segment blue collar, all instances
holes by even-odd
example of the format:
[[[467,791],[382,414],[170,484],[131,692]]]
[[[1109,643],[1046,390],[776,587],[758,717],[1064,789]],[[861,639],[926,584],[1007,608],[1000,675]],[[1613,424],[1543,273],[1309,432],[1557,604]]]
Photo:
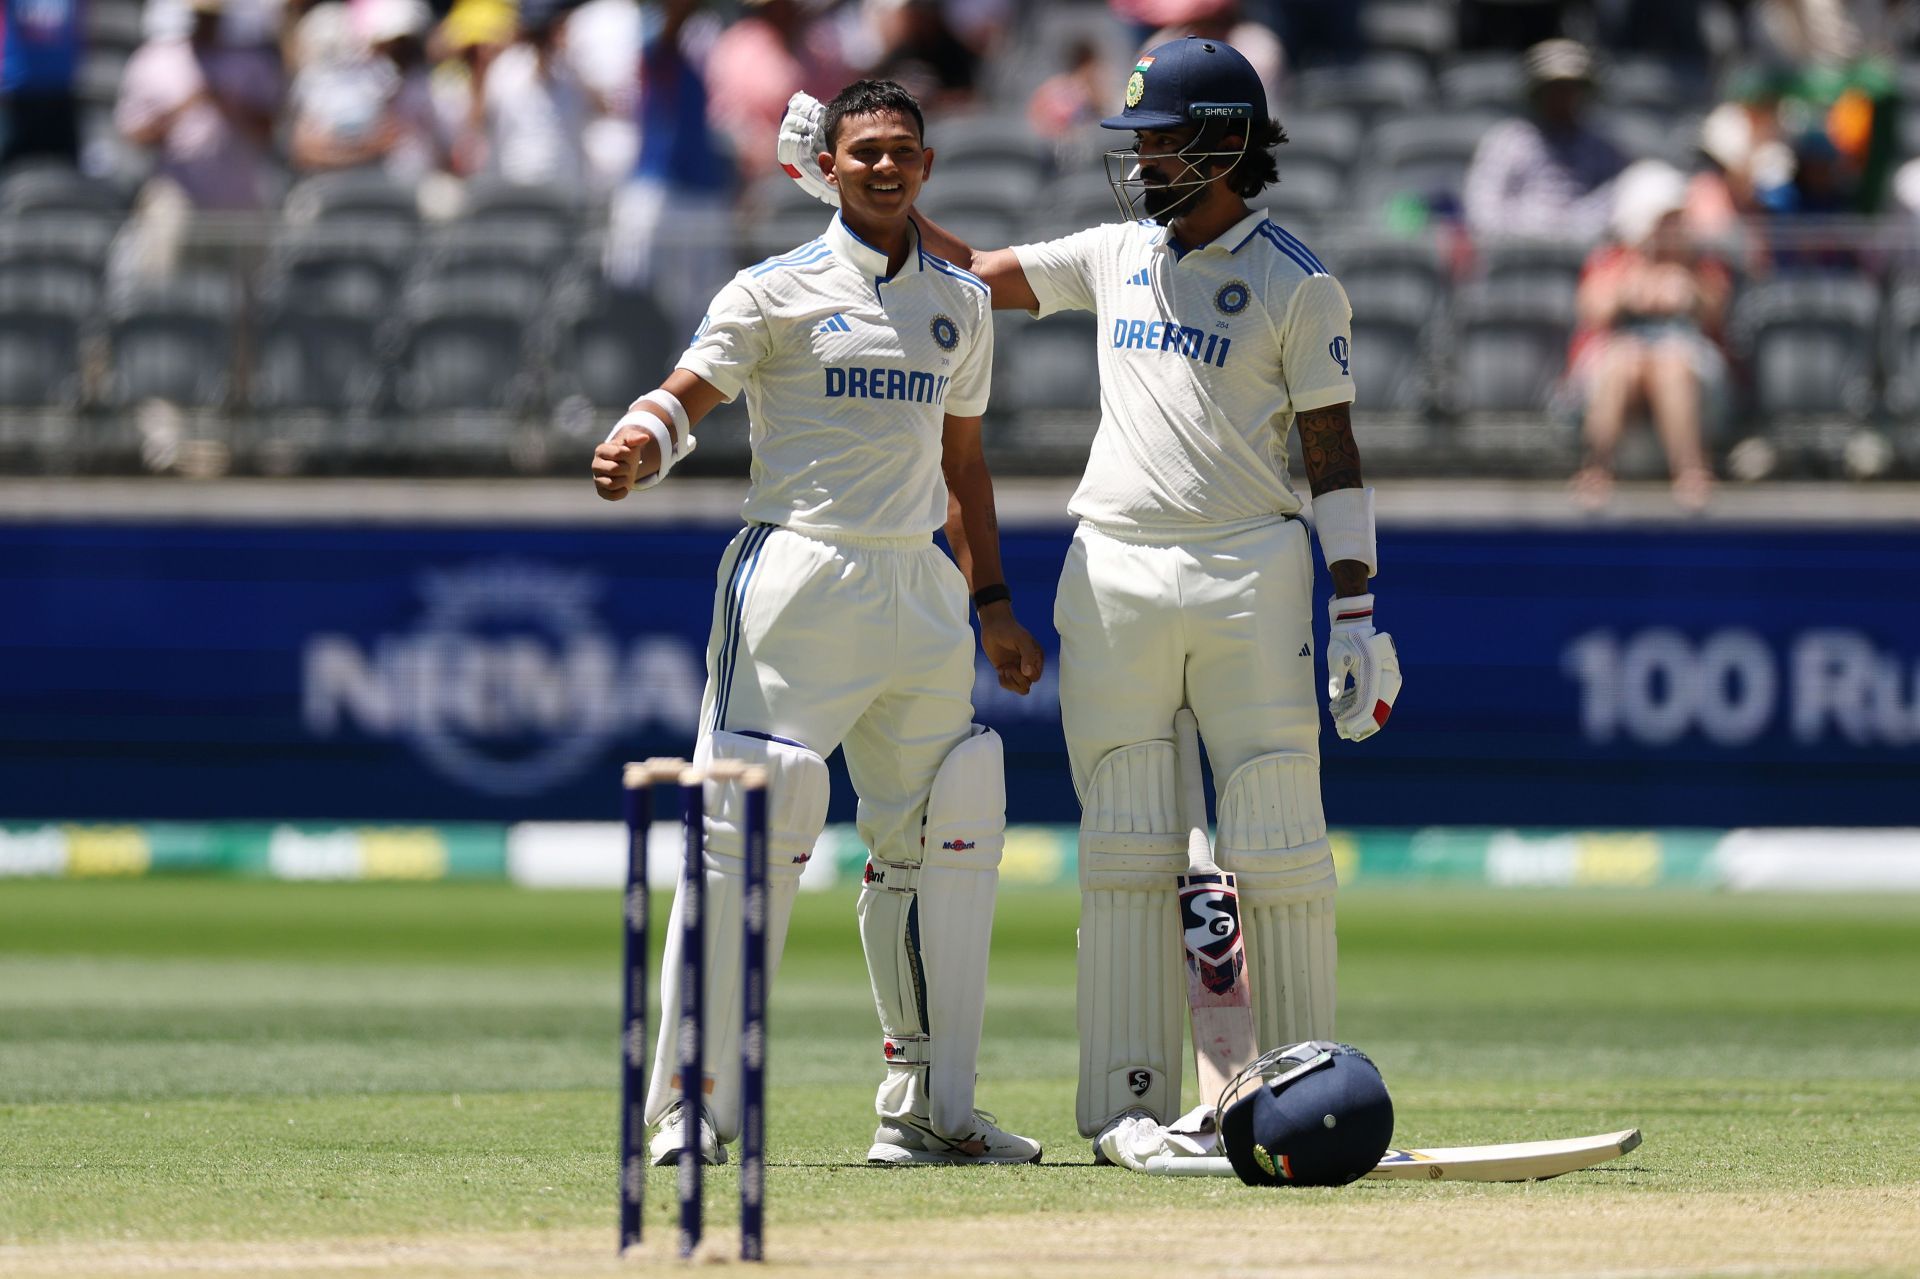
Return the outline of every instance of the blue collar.
[[[846,226],[840,213],[836,212],[823,238],[830,248],[864,277],[873,280],[877,286],[895,278],[887,273],[888,255],[864,240]],[[917,272],[921,269],[922,252],[917,227],[910,225],[913,242],[900,273]]]

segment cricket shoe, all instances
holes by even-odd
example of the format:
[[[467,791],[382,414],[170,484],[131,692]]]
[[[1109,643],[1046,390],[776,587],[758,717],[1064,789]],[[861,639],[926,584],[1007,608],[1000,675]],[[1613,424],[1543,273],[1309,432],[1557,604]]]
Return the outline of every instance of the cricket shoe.
[[[683,1108],[676,1103],[669,1111],[649,1143],[649,1154],[654,1166],[670,1166],[677,1163],[684,1143],[683,1128]],[[708,1165],[721,1165],[727,1162],[726,1148],[720,1141],[710,1112],[702,1105],[699,1126],[699,1149],[702,1162]]]
[[[926,1120],[916,1115],[887,1119],[878,1127],[866,1160],[871,1165],[947,1165],[1038,1164],[1043,1150],[1037,1141],[1001,1130],[993,1116],[975,1109],[973,1130],[964,1137],[951,1138],[937,1134]]]

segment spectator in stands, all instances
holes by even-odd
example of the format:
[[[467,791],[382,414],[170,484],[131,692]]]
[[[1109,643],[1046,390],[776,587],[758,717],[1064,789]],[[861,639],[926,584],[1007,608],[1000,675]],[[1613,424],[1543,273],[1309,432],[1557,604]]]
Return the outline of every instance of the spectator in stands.
[[[596,190],[613,191],[631,174],[639,148],[637,110],[643,14],[635,0],[584,0],[567,19],[568,49],[573,66],[601,109],[588,126],[584,145]]]
[[[1612,490],[1614,453],[1630,413],[1642,401],[1647,405],[1669,461],[1674,500],[1685,509],[1698,510],[1708,501],[1713,481],[1703,442],[1704,405],[1723,387],[1726,367],[1720,344],[1732,279],[1724,265],[1699,250],[1685,216],[1687,185],[1684,175],[1660,161],[1640,161],[1621,174],[1612,224],[1616,240],[1595,250],[1584,269],[1578,295],[1579,326],[1570,356],[1570,383],[1584,401],[1585,462],[1571,483],[1575,500],[1591,510],[1605,504]]]
[[[1270,103],[1283,101],[1282,91],[1286,65],[1286,51],[1271,29],[1264,25],[1246,20],[1240,0],[1181,0],[1170,8],[1162,4],[1163,11],[1169,14],[1168,22],[1141,43],[1142,52],[1191,34],[1229,44],[1243,54],[1259,75]]]
[[[430,41],[430,58],[435,64],[430,87],[442,131],[453,139],[453,172],[466,177],[484,168],[486,157],[485,129],[476,124],[486,70],[498,53],[512,42],[518,25],[515,10],[509,0],[457,0]]]
[[[30,4],[8,0],[0,5],[0,169],[25,157],[46,157],[77,165],[79,142],[75,87],[86,40],[82,0],[31,0]]]
[[[1464,207],[1469,226],[1478,235],[1514,235],[1597,240],[1606,229],[1612,200],[1611,183],[1626,163],[1611,141],[1589,123],[1588,110],[1594,86],[1592,56],[1586,48],[1573,40],[1551,39],[1534,46],[1526,55],[1530,112],[1527,118],[1505,121],[1490,129],[1477,147],[1464,181]]]
[[[258,209],[267,203],[272,135],[282,90],[277,52],[270,47],[228,47],[221,39],[223,0],[191,0],[191,27],[185,35],[151,38],[134,53],[124,70],[115,115],[116,126],[131,142],[158,150],[156,179],[182,194],[195,208],[226,211]]]
[[[718,37],[708,58],[704,78],[709,94],[711,123],[729,139],[744,179],[764,178],[773,162],[777,132],[791,95],[801,90],[828,101],[854,77],[844,61],[832,26],[815,20],[796,0],[746,0],[746,14]]]
[[[644,34],[639,95],[640,149],[631,179],[615,194],[610,214],[606,269],[609,281],[622,288],[649,288],[686,333],[692,333],[709,300],[732,274],[735,172],[709,123],[709,97],[704,78],[706,56],[717,34],[712,18],[699,13],[699,0],[663,0],[660,26]],[[775,164],[771,152],[765,161],[770,172]]]
[[[451,165],[451,140],[443,129],[434,108],[423,40],[433,21],[424,0],[373,0],[362,13],[364,42],[350,40],[345,49],[307,61],[290,90],[293,116],[290,151],[296,167],[311,171],[378,164],[395,177],[412,183]],[[345,7],[334,2],[317,6],[300,21],[303,33],[317,21],[331,22]]]
[[[871,73],[878,78],[893,81],[924,104],[930,114],[970,106],[979,72],[979,54],[957,35],[946,19],[939,0],[870,0],[871,17],[879,33],[881,53],[877,68]]]
[[[1102,62],[1100,48],[1094,40],[1082,37],[1072,41],[1066,49],[1064,68],[1041,83],[1029,99],[1027,110],[1028,122],[1036,134],[1044,138],[1057,141],[1071,138],[1087,128],[1098,128],[1098,121],[1106,114],[1105,101],[1111,94],[1111,77]]]
[[[586,129],[600,107],[565,54],[565,20],[569,9],[563,0],[521,0],[517,38],[489,61],[482,60],[474,114],[468,126],[484,135],[486,171],[514,184],[543,186],[584,200],[589,194],[590,169],[585,149]]]

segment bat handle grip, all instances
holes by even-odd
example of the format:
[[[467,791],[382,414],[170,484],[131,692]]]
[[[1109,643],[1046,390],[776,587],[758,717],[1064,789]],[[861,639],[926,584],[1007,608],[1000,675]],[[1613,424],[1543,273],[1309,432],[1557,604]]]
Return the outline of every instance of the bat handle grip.
[[[1183,706],[1176,713],[1174,720],[1175,736],[1178,755],[1179,811],[1180,820],[1187,829],[1189,871],[1195,873],[1218,873],[1209,840],[1205,788],[1201,766],[1199,732],[1196,717],[1191,709]]]

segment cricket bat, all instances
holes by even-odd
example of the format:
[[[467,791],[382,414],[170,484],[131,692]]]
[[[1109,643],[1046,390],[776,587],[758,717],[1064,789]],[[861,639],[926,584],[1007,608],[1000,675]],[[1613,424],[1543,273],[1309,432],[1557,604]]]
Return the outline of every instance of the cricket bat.
[[[1185,706],[1175,714],[1175,731],[1178,754],[1180,817],[1188,832],[1188,872],[1177,879],[1177,897],[1187,974],[1190,1021],[1200,1099],[1209,1106],[1215,1103],[1230,1080],[1258,1057],[1258,1051],[1235,877],[1215,865],[1209,840],[1204,780],[1201,771],[1197,719]]]
[[[1446,1180],[1484,1182],[1509,1182],[1542,1180],[1591,1167],[1626,1154],[1641,1145],[1641,1134],[1636,1129],[1576,1138],[1466,1147],[1421,1149],[1388,1149],[1366,1180]],[[1148,1174],[1171,1176],[1230,1177],[1237,1175],[1225,1157],[1176,1157],[1158,1154],[1149,1160],[1145,1169]]]

